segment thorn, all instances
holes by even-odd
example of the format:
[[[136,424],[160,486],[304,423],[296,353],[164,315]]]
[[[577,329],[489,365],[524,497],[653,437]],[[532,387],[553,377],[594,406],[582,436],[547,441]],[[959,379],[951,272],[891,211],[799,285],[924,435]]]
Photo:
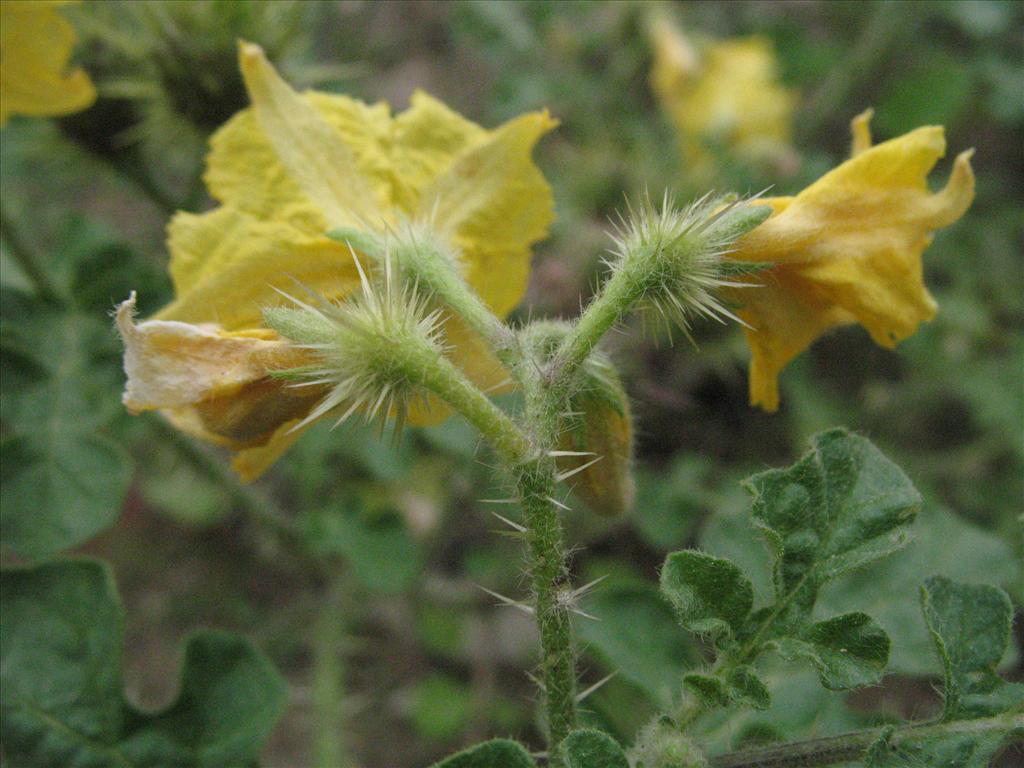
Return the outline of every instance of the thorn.
[[[572,612],[582,617],[595,621],[600,621],[599,618],[578,608],[571,608]],[[532,614],[532,608],[531,611]]]
[[[602,455],[597,457],[576,468],[560,473],[556,476],[556,481],[561,482],[583,471],[602,459]]]
[[[594,587],[608,578],[608,574],[605,574],[578,588],[572,591],[575,599],[583,596],[593,589]]]
[[[577,704],[581,703],[589,696],[598,690],[618,674],[618,670],[615,670],[577,695],[575,700]]]
[[[526,527],[515,522],[501,515],[496,512],[491,512],[494,516],[512,528],[521,533],[526,533]]]
[[[545,499],[553,504],[557,507],[565,511],[571,511],[571,508],[567,505],[554,498],[551,496],[544,496]]]
[[[517,499],[513,498],[509,498],[505,499],[480,499],[478,503],[499,504],[511,504],[516,503]]]
[[[595,456],[598,454],[591,452],[566,451],[557,450],[547,451],[547,455],[551,457],[583,456]]]
[[[480,589],[499,600],[503,604],[520,610],[530,615],[534,615],[534,611],[533,607],[516,601],[511,599],[480,585],[475,585]]]

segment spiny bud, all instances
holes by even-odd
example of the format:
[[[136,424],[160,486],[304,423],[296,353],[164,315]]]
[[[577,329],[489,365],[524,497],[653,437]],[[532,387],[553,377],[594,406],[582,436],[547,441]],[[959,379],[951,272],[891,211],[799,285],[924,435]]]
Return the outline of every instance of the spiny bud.
[[[639,768],[706,768],[708,762],[701,749],[666,718],[661,718],[641,730],[630,752],[630,764]]]
[[[660,210],[656,209],[648,197],[644,197],[637,207],[629,206],[617,229],[612,257],[606,263],[628,283],[627,295],[635,296],[659,313],[669,323],[675,324],[689,337],[692,318],[732,319],[742,323],[715,295],[720,288],[746,286],[728,279],[739,272],[755,272],[764,265],[745,265],[724,260],[736,240],[765,221],[771,213],[771,207],[732,197],[704,197],[684,208],[674,207],[666,191]]]
[[[268,326],[316,356],[319,363],[303,368],[278,372],[278,376],[293,379],[295,387],[330,387],[328,393],[296,429],[337,410],[341,413],[335,424],[340,424],[356,412],[363,412],[367,419],[380,418],[382,427],[390,415],[396,422],[396,431],[403,427],[410,405],[427,397],[423,385],[426,373],[444,352],[441,310],[432,308],[415,288],[399,281],[387,256],[378,280],[370,280],[353,252],[362,288],[338,304],[316,296],[308,302],[289,296],[294,306],[264,309],[264,319]]]

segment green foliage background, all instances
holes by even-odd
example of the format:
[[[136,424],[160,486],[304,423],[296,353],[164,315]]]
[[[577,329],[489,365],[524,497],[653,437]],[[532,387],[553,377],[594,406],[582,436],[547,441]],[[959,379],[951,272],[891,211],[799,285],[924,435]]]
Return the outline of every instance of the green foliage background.
[[[313,431],[256,487],[234,482],[221,456],[176,434],[154,417],[129,418],[120,407],[120,350],[107,314],[135,288],[145,316],[170,297],[162,230],[171,210],[206,208],[198,175],[208,133],[245,103],[234,61],[237,36],[261,42],[293,82],[404,106],[414,87],[424,88],[485,127],[545,105],[563,124],[537,151],[538,163],[555,188],[558,218],[551,237],[539,246],[521,318],[574,315],[598,279],[609,220],[629,196],[668,187],[692,196],[670,128],[650,93],[645,3],[345,2],[312,4],[153,4],[153,16],[120,3],[90,3],[69,11],[82,37],[80,56],[104,94],[93,110],[57,121],[17,119],[4,128],[0,169],[5,216],[2,261],[2,520],[5,563],[42,558],[66,549],[108,559],[124,603],[124,673],[112,647],[108,683],[129,698],[118,709],[165,710],[178,693],[179,641],[203,626],[234,630],[268,655],[290,684],[289,708],[262,753],[267,766],[325,764],[342,748],[366,766],[420,766],[487,736],[506,735],[539,746],[527,671],[535,661],[530,617],[500,606],[476,585],[514,596],[523,594],[522,555],[479,499],[501,496],[472,431],[460,422],[409,432],[393,444],[359,425]],[[1013,2],[855,3],[701,2],[669,7],[685,28],[719,37],[760,33],[775,42],[784,81],[801,93],[795,139],[801,166],[783,179],[725,161],[718,190],[796,192],[847,154],[849,118],[871,105],[879,141],[929,122],[946,125],[950,153],[976,146],[977,200],[962,221],[938,235],[925,256],[926,279],[941,307],[939,316],[893,353],[876,347],[859,327],[832,332],[782,374],[782,411],[766,415],[746,406],[747,351],[737,328],[699,327],[698,350],[634,328],[608,344],[635,401],[640,498],[632,515],[613,521],[577,509],[566,517],[578,584],[608,576],[584,606],[602,621],[582,622],[583,688],[617,669],[617,677],[588,699],[588,719],[625,741],[676,693],[675,683],[702,652],[684,637],[655,585],[666,553],[693,546],[743,566],[756,601],[766,602],[772,585],[770,559],[750,525],[741,477],[795,460],[815,432],[841,424],[868,436],[910,477],[925,499],[907,552],[822,586],[814,619],[865,610],[893,637],[889,678],[854,695],[822,690],[812,671],[776,664],[759,670],[775,697],[771,709],[709,723],[706,736],[723,749],[751,739],[807,737],[905,715],[928,716],[942,707],[929,682],[939,671],[918,604],[918,586],[931,574],[1004,586],[1018,606],[1024,598],[1022,507],[1024,496],[1024,155],[1024,5]],[[39,252],[61,301],[44,301],[11,257],[15,247]],[[343,721],[343,744],[321,738],[325,728]],[[1011,679],[1023,677],[1016,652],[1003,661]],[[83,562],[81,579],[106,579]]]

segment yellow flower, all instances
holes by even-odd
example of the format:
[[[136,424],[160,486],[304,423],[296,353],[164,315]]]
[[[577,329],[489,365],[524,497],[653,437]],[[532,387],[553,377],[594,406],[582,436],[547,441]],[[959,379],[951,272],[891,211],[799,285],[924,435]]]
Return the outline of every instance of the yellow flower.
[[[751,163],[782,159],[790,153],[792,115],[796,100],[795,94],[780,85],[775,56],[770,41],[760,37],[739,38],[707,43],[699,49],[666,20],[653,22],[651,32],[656,54],[650,80],[654,91],[677,131],[688,176],[699,180],[713,173],[715,162],[710,145],[719,145]]]
[[[795,196],[764,199],[775,210],[770,219],[740,240],[732,258],[756,262],[774,262],[774,266],[749,280],[757,285],[732,292],[731,298],[743,305],[737,314],[752,327],[744,330],[753,353],[750,376],[750,402],[773,412],[779,405],[777,377],[786,364],[833,326],[859,322],[879,345],[891,348],[915,331],[920,322],[933,318],[938,307],[923,283],[921,255],[932,239],[933,232],[958,220],[971,204],[974,194],[974,177],[970,162],[973,149],[959,154],[945,189],[932,194],[925,179],[946,149],[943,127],[922,127],[882,144],[871,146],[870,109],[853,120],[853,157]]]
[[[465,278],[497,315],[504,316],[520,301],[527,283],[531,244],[544,237],[553,218],[553,195],[530,155],[538,139],[556,124],[545,111],[524,115],[490,131],[468,121],[424,93],[416,92],[407,111],[394,117],[385,103],[369,105],[347,97],[315,92],[295,93],[277,74],[258,46],[242,43],[239,60],[253,107],[236,115],[213,136],[204,180],[221,206],[205,214],[178,213],[169,224],[170,268],[177,298],[148,322],[133,323],[134,297],[118,309],[118,325],[125,341],[126,405],[133,411],[160,409],[179,429],[237,451],[234,466],[245,480],[259,475],[298,437],[297,425],[324,393],[290,386],[270,373],[311,362],[262,323],[261,310],[284,302],[278,290],[294,294],[298,283],[330,300],[341,299],[359,283],[349,246],[324,236],[338,226],[379,233],[408,220],[427,221],[456,248]],[[452,358],[482,387],[498,382],[506,375],[476,336],[453,318],[444,326]]]
[[[76,38],[74,28],[57,13],[56,6],[66,3],[41,0],[3,0],[0,4],[0,116],[0,125],[4,125],[12,113],[34,116],[63,115],[88,108],[96,98],[95,90],[86,73],[80,69],[66,70]]]

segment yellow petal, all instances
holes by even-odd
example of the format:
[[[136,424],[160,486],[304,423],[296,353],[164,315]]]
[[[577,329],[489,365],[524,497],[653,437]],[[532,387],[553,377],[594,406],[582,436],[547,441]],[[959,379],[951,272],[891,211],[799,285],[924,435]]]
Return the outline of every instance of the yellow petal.
[[[309,101],[293,91],[268,62],[259,46],[242,42],[239,47],[240,67],[259,123],[270,142],[279,162],[302,191],[323,213],[330,227],[353,226],[364,222],[376,226],[380,217],[380,211],[368,182],[358,169],[353,154],[335,130]]]
[[[832,326],[859,321],[878,344],[891,348],[936,314],[936,304],[924,285],[921,258],[935,230],[960,218],[974,197],[974,181],[969,151],[959,154],[945,189],[932,195],[927,188],[926,177],[946,148],[941,127],[925,127],[874,147],[870,146],[870,110],[853,119],[853,157],[794,197],[766,199],[775,212],[771,218],[741,240],[733,258],[775,263],[774,267],[749,280],[758,286],[730,291],[730,297],[742,306],[737,313],[752,327],[745,332],[753,353],[750,381],[752,403],[773,411],[778,405],[777,376],[786,364]]]
[[[265,445],[245,449],[238,452],[232,462],[232,466],[244,483],[252,482],[260,476],[282,456],[312,425],[308,424],[301,426],[299,420],[283,423],[274,433]]]
[[[652,87],[677,132],[688,174],[699,177],[714,171],[715,157],[709,146],[714,143],[749,161],[759,162],[784,157],[790,150],[792,116],[796,101],[796,94],[781,86],[774,52],[770,40],[758,37],[736,38],[696,46],[666,20],[654,24],[651,32],[655,50],[655,60],[651,75]]]
[[[264,308],[280,304],[284,300],[275,288],[291,295],[301,293],[304,286],[329,298],[337,298],[346,294],[358,281],[351,252],[347,246],[283,220],[259,220],[232,207],[226,206],[205,214],[177,213],[169,227],[170,268],[177,298],[156,315],[160,320],[179,320],[192,323],[215,322],[229,330],[258,327],[261,323],[261,313]]]
[[[498,315],[507,314],[522,298],[528,277],[531,245],[545,236],[554,217],[552,190],[531,158],[533,148],[542,135],[558,124],[544,111],[522,116],[505,124],[457,156],[446,170],[423,192],[419,207],[419,216],[431,217],[436,226],[452,233],[452,239],[461,251],[468,281]]]
[[[837,167],[792,199],[785,209],[743,238],[736,259],[788,263],[806,263],[862,257],[872,253],[906,253],[916,248],[925,234],[953,222],[965,212],[973,198],[974,182],[967,152],[957,158],[951,178],[945,189],[933,195],[928,190],[925,178],[946,150],[942,127],[924,127],[866,150]]]
[[[0,126],[14,113],[35,116],[60,115],[82,110],[91,105],[96,97],[95,89],[85,72],[80,69],[66,70],[76,38],[73,27],[61,17],[52,3],[23,0],[4,0],[0,6]]]
[[[117,308],[116,323],[125,347],[124,365],[127,381],[123,401],[130,410],[138,411],[189,405],[222,393],[232,392],[242,385],[266,377],[269,364],[291,348],[269,331],[230,334],[212,325],[192,325],[182,322],[151,320],[136,325],[133,318],[136,302],[134,293]]]
[[[743,305],[736,313],[747,325],[744,332],[752,353],[749,381],[751,404],[774,412],[779,404],[778,376],[787,364],[830,328],[855,321],[846,310],[832,304],[791,270],[778,268],[757,275],[756,285],[732,291],[730,296]]]

